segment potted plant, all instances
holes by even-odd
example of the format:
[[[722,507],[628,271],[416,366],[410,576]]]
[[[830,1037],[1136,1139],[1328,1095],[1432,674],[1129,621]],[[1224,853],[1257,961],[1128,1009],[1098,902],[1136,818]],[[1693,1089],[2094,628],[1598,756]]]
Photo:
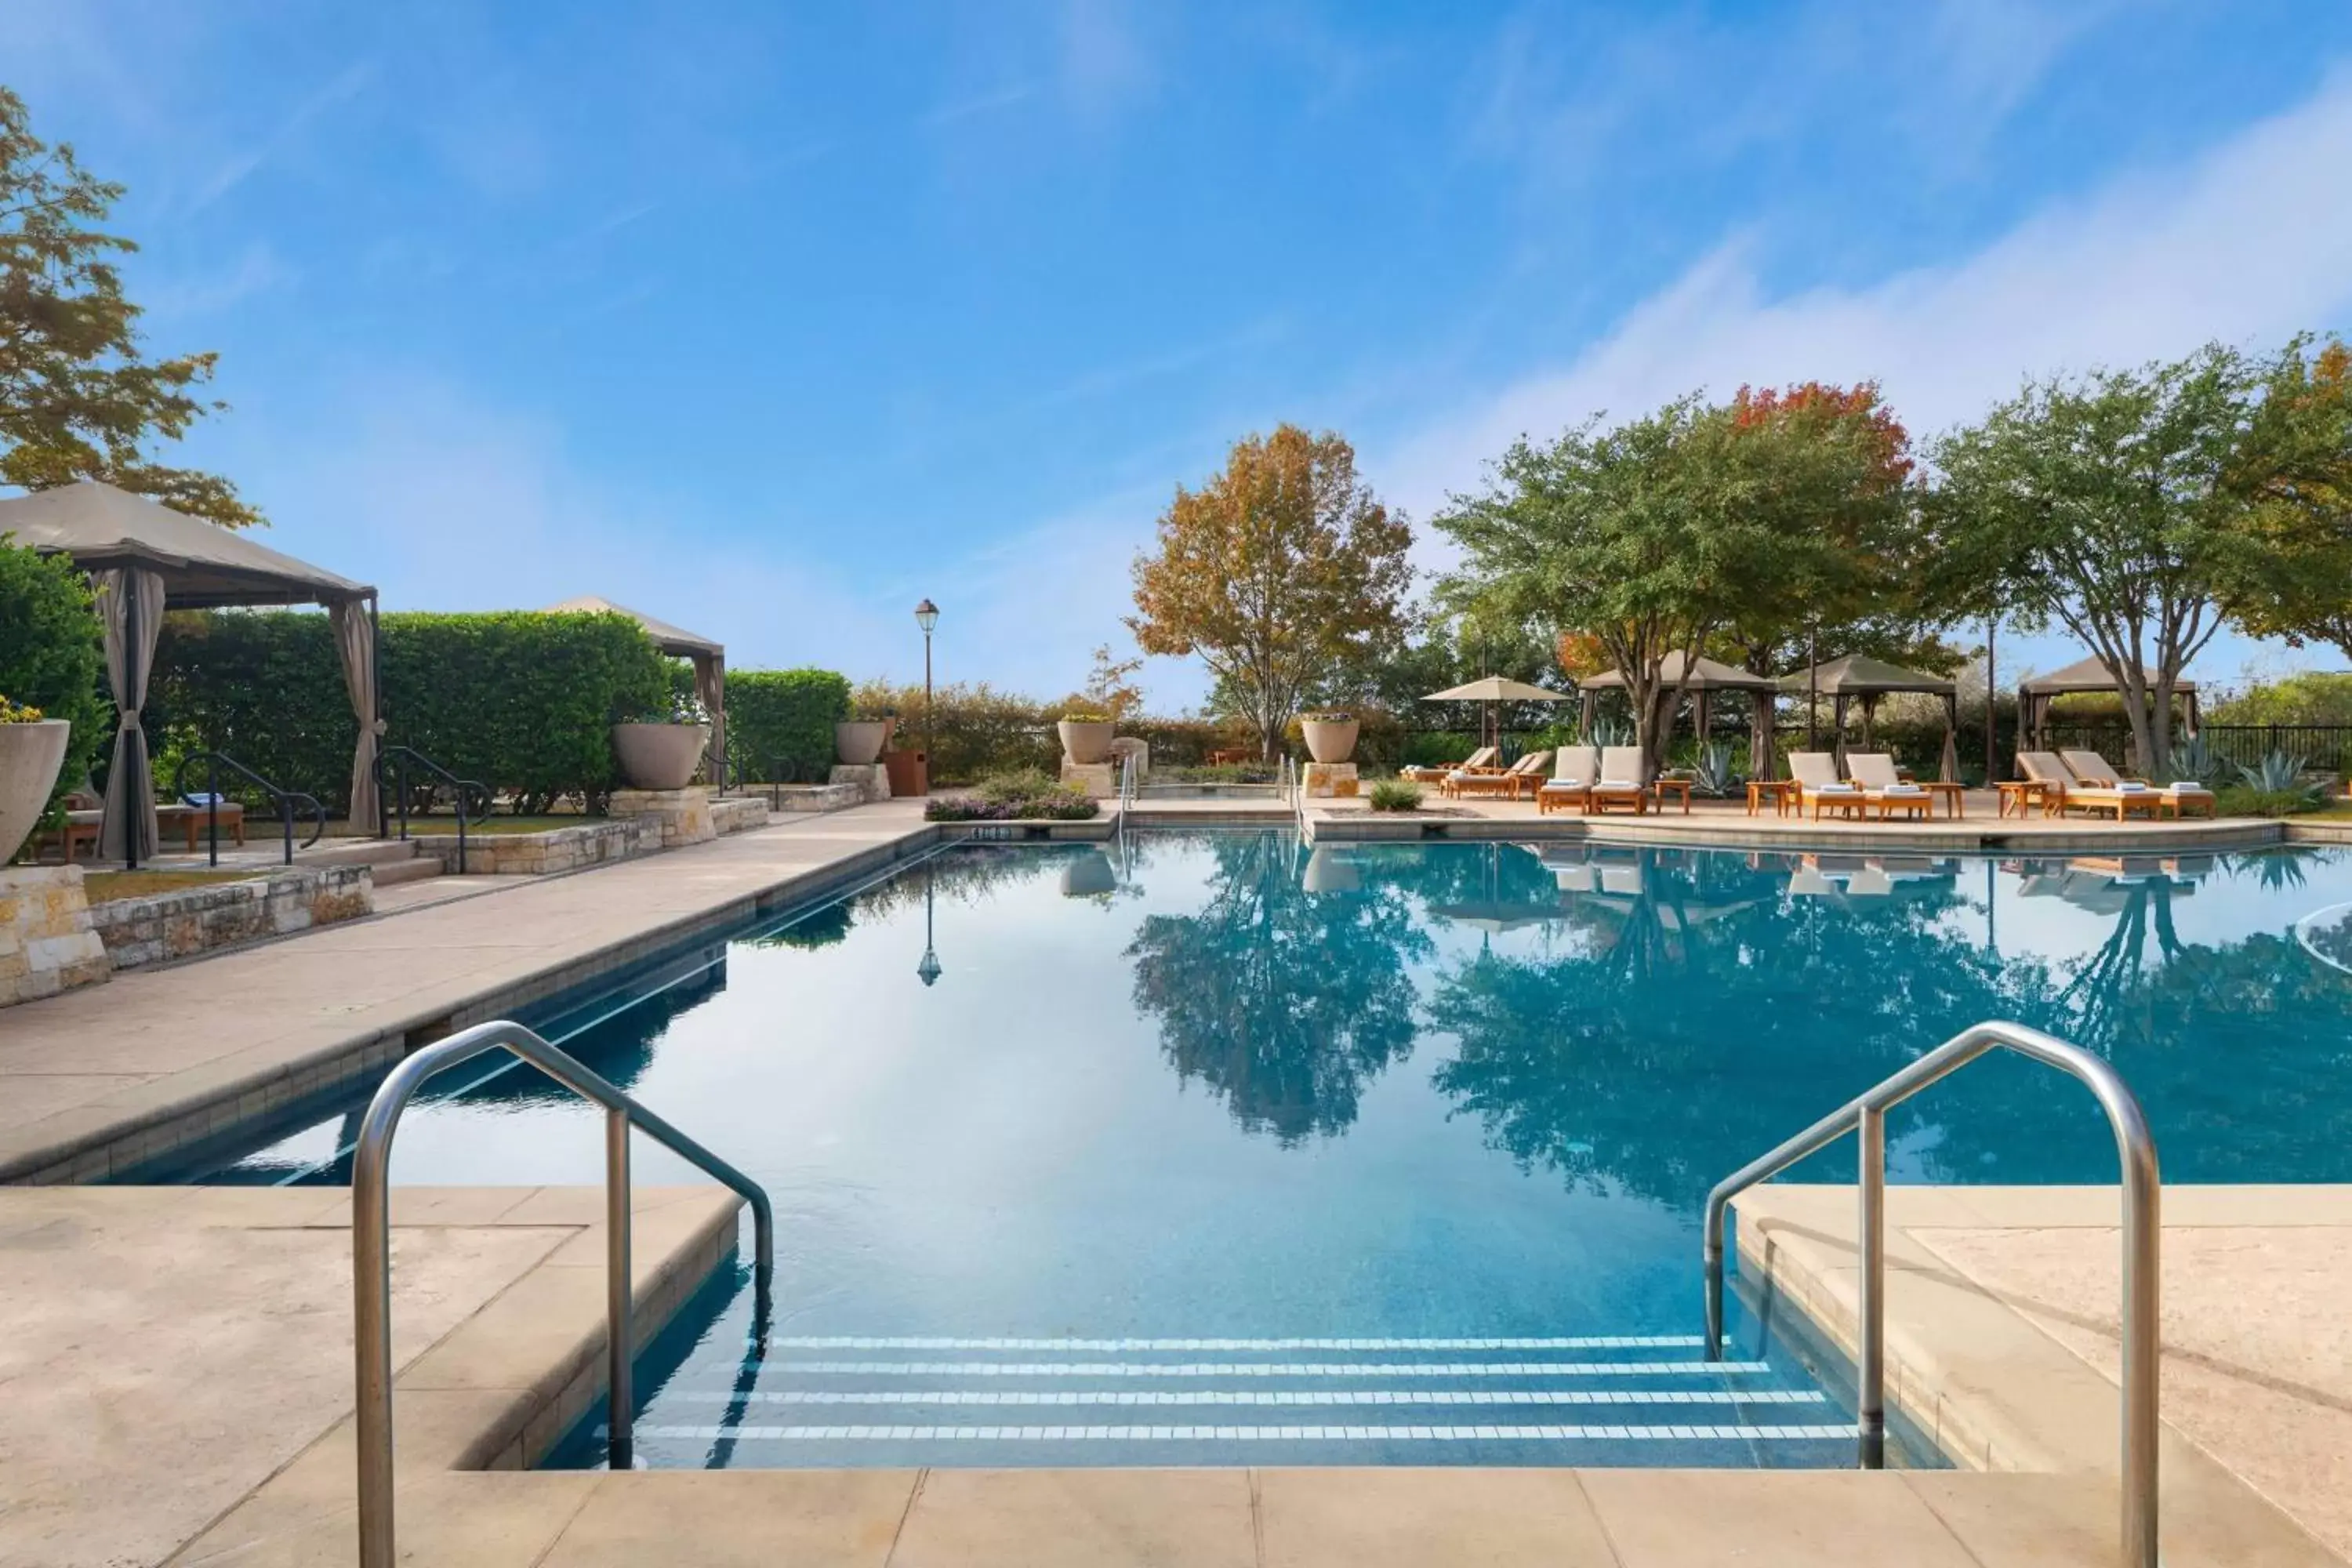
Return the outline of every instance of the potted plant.
[[[47,719],[39,709],[16,704],[0,694],[0,865],[10,860],[42,818],[47,807],[66,751],[71,726],[67,721]]]
[[[1360,721],[1353,714],[1342,711],[1322,711],[1302,714],[1300,724],[1303,738],[1312,761],[1321,763],[1339,763],[1349,761],[1359,737]]]
[[[698,700],[682,694],[673,694],[667,706],[656,706],[632,711],[612,726],[611,740],[618,770],[625,785],[641,790],[669,791],[684,788],[691,782],[709,745],[710,730]]]
[[[1108,760],[1116,728],[1115,721],[1102,713],[1073,710],[1065,713],[1057,724],[1058,735],[1065,752],[1071,763],[1083,765],[1099,763]]]
[[[853,710],[853,717],[835,724],[837,758],[842,764],[869,767],[879,760],[889,741],[898,716],[894,705],[860,703]]]

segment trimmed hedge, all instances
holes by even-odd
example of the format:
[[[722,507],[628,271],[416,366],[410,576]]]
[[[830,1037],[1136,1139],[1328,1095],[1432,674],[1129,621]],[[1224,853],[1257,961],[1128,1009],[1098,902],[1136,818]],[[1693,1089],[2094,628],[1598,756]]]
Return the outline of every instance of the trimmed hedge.
[[[597,807],[615,782],[608,731],[615,716],[667,705],[669,666],[633,620],[608,613],[498,612],[484,614],[395,613],[383,616],[379,676],[387,742],[410,746],[457,774],[486,783],[524,814],[541,813],[567,795]],[[300,612],[175,612],[167,618],[150,694],[149,726],[157,738],[159,788],[169,789],[175,758],[206,747],[225,751],[275,782],[310,791],[338,814],[347,810],[350,766],[357,732],[325,616]]]
[[[728,670],[726,677],[727,749],[731,768],[742,778],[765,783],[818,782],[827,777],[835,754],[835,724],[848,716],[850,690],[846,679],[829,670],[802,668],[786,670]]]
[[[10,535],[0,535],[0,694],[17,704],[40,709],[46,718],[67,721],[72,727],[50,804],[81,785],[101,742],[110,736],[112,713],[101,696],[103,675],[100,624],[86,581],[65,556],[47,557],[6,542]]]

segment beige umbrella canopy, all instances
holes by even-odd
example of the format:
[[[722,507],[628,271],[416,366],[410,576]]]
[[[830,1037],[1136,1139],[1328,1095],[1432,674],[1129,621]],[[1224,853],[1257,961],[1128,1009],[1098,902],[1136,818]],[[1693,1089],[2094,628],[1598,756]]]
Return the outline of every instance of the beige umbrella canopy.
[[[1847,702],[1859,700],[1864,714],[1864,750],[1872,748],[1875,707],[1881,697],[1893,692],[1916,692],[1943,697],[1948,721],[1940,767],[1941,781],[1948,783],[1957,780],[1957,684],[1950,679],[1906,669],[1866,655],[1852,654],[1780,678],[1781,689],[1792,694],[1815,694],[1833,699],[1836,752],[1842,759],[1844,749],[1843,731]]]
[[[1502,702],[1570,701],[1570,695],[1496,676],[1489,676],[1423,697],[1424,701],[1479,701],[1487,704],[1484,731],[1495,731],[1495,705]],[[1496,743],[1498,737],[1490,734],[1487,743]]]
[[[724,700],[725,662],[723,644],[597,595],[579,595],[545,607],[547,612],[613,613],[635,620],[663,655],[688,658],[693,666],[697,693],[710,719],[711,731],[709,747],[709,776],[714,787],[724,788],[725,728]]]

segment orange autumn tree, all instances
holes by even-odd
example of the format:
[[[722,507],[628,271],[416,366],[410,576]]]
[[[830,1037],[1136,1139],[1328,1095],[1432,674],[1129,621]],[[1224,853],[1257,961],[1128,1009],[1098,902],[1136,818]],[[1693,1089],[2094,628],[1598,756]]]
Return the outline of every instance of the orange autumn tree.
[[[1265,761],[1276,758],[1284,730],[1304,695],[1338,666],[1402,629],[1403,600],[1411,584],[1409,525],[1388,511],[1356,474],[1352,447],[1336,433],[1315,435],[1286,423],[1268,437],[1252,435],[1232,447],[1224,469],[1193,490],[1181,487],[1159,522],[1156,552],[1139,556],[1132,568],[1137,615],[1127,621],[1139,647],[1150,655],[1201,656],[1225,698],[1260,737]]]

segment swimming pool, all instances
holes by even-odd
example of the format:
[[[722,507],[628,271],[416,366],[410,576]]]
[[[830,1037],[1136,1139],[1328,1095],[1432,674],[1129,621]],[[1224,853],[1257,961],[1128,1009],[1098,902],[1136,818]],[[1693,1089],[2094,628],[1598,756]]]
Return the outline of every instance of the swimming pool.
[[[2108,1055],[2143,1098],[2173,1181],[2352,1180],[2352,979],[2296,941],[2297,920],[2352,898],[2352,853],[1996,860],[1444,843],[1303,847],[1287,832],[1138,833],[1120,846],[976,846],[943,850],[855,895],[704,943],[601,994],[562,998],[529,1020],[767,1184],[780,1215],[776,1316],[757,1345],[741,1279],[717,1280],[646,1359],[640,1461],[662,1465],[1305,1463],[1851,1463],[1850,1414],[1787,1347],[1739,1315],[1727,1363],[1698,1364],[1697,1209],[1712,1182],[1966,1024],[1998,1016],[2037,1025]],[[2089,1098],[2020,1062],[1990,1059],[1890,1118],[1889,1159],[1897,1181],[2112,1181],[2113,1141]],[[594,1113],[518,1068],[468,1088],[460,1073],[403,1122],[394,1179],[442,1183],[599,1181]],[[347,1110],[247,1150],[205,1180],[347,1182]],[[699,1179],[641,1142],[639,1181]],[[1801,1174],[1850,1180],[1843,1147]],[[594,1462],[585,1427],[558,1462]]]

